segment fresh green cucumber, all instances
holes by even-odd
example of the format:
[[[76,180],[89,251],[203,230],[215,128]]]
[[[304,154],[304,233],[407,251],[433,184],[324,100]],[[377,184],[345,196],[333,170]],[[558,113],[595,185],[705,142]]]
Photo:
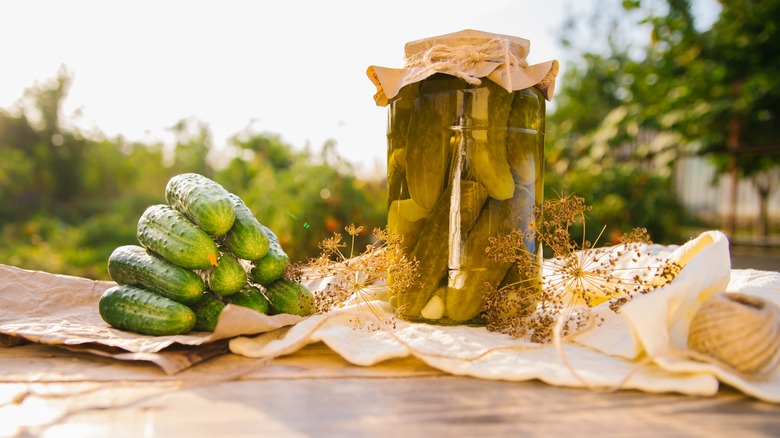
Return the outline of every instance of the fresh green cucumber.
[[[190,269],[204,269],[217,264],[218,249],[216,244],[212,238],[180,212],[167,205],[157,204],[147,208],[138,221],[137,237],[140,244],[147,249],[156,253],[175,265]]]
[[[207,291],[203,295],[200,300],[190,306],[195,316],[195,320],[194,329],[200,331],[214,332],[222,311],[226,305],[221,299],[212,293]]]
[[[277,280],[283,277],[285,271],[290,264],[290,258],[283,249],[275,233],[266,226],[261,225],[269,240],[269,249],[266,255],[258,260],[252,262],[249,274],[251,279],[255,282],[265,287]]]
[[[263,314],[268,314],[270,309],[270,303],[259,287],[248,283],[241,291],[231,296],[227,297],[228,302],[232,304],[252,309]]]
[[[316,310],[313,293],[304,285],[300,283],[283,279],[279,279],[268,286],[265,294],[270,303],[270,310],[272,314],[289,314],[301,316],[308,316],[314,314]]]
[[[165,198],[167,203],[184,214],[208,234],[214,236],[222,236],[230,230],[236,217],[235,209],[228,192],[217,182],[197,173],[184,173],[172,177],[168,182],[165,189]]]
[[[224,236],[223,243],[227,249],[239,258],[252,261],[260,259],[267,254],[270,244],[268,236],[263,230],[262,226],[250,209],[248,208],[240,197],[231,193],[229,196],[236,213],[236,218],[231,228]]]
[[[247,274],[244,268],[235,256],[228,252],[223,252],[219,257],[217,266],[211,267],[201,272],[207,285],[208,289],[220,296],[226,296],[234,294],[240,291],[247,283]]]
[[[172,263],[138,245],[124,245],[115,249],[109,257],[108,262],[108,272],[111,278],[120,285],[131,285],[143,288],[184,304],[191,304],[198,300],[206,288],[202,278],[191,270],[183,268]]]
[[[141,334],[154,335],[175,335],[187,333],[194,328],[196,321],[195,313],[187,306],[150,291],[130,285],[120,285],[109,288],[104,292],[99,300],[98,307],[101,318],[112,327]]]

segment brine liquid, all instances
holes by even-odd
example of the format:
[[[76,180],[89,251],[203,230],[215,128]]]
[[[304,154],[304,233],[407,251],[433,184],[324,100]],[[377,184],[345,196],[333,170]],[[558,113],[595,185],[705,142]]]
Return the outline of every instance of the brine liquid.
[[[497,262],[486,252],[491,238],[506,235],[515,230],[527,231],[541,205],[543,194],[544,126],[545,100],[535,88],[509,93],[486,78],[480,86],[471,86],[461,79],[445,75],[435,75],[424,81],[404,87],[389,108],[388,139],[388,229],[403,235],[403,247],[407,257],[418,260],[419,285],[395,297],[402,315],[411,320],[425,319],[454,324],[479,323],[483,304],[482,293],[486,283],[496,288],[509,281],[518,281],[517,271],[512,265]],[[522,249],[542,257],[535,238],[530,232]],[[443,305],[444,312],[438,312],[439,304]]]

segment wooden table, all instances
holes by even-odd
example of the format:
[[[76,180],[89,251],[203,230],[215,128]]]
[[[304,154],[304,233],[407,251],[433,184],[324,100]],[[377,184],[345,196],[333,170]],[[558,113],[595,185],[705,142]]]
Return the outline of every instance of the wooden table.
[[[701,398],[670,394],[656,395],[631,391],[608,393],[550,386],[540,382],[500,382],[448,375],[412,358],[391,360],[368,368],[350,364],[319,342],[292,354],[267,362],[226,353],[169,377],[155,365],[144,362],[125,362],[34,343],[0,349],[0,436],[89,437],[218,437],[263,436],[364,437],[547,436],[657,436],[728,437],[780,436],[780,406],[761,402],[726,387],[715,397]]]

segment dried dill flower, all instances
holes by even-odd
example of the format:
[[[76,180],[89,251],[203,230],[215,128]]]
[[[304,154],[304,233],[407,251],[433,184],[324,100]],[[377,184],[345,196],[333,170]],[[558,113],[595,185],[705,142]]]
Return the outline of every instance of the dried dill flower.
[[[318,312],[323,313],[343,306],[357,297],[359,303],[368,303],[377,297],[374,295],[387,289],[404,290],[412,285],[417,277],[416,268],[417,264],[406,257],[401,249],[401,236],[379,228],[373,230],[374,242],[366,246],[365,250],[356,255],[355,238],[365,230],[363,226],[348,225],[345,230],[351,241],[348,245],[341,234],[337,233],[319,243],[320,256],[312,259],[299,268],[303,278],[314,279],[327,279],[327,284],[324,289],[315,294],[315,300]],[[349,247],[349,252],[344,251]],[[392,277],[392,282],[387,281]]]
[[[652,243],[646,229],[636,228],[621,238],[619,245],[599,248],[585,240],[578,244],[572,239],[569,229],[572,225],[581,224],[584,232],[586,214],[590,209],[580,197],[570,195],[546,202],[534,212],[534,218],[527,230],[515,230],[507,235],[491,239],[491,246],[486,250],[497,262],[513,264],[513,278],[496,287],[486,286],[482,292],[486,303],[484,314],[488,322],[488,329],[520,337],[529,335],[534,342],[547,342],[553,337],[555,328],[559,326],[561,336],[565,336],[583,328],[590,320],[589,308],[608,301],[615,312],[635,295],[646,293],[669,282],[675,278],[682,267],[672,261],[652,258],[645,248]],[[552,249],[552,258],[543,261],[540,255],[527,252],[524,240],[535,236],[539,244]],[[644,257],[652,261],[651,265],[641,266],[636,265]]]
[[[619,245],[599,248],[585,239],[578,243],[571,237],[570,228],[579,225],[585,228],[586,212],[590,210],[581,197],[570,195],[544,202],[541,208],[535,208],[527,229],[513,231],[506,235],[492,238],[486,252],[496,263],[509,264],[510,268],[503,282],[496,286],[485,283],[481,292],[485,303],[483,313],[488,329],[518,337],[529,337],[533,342],[546,343],[558,336],[565,336],[577,332],[595,320],[590,308],[605,302],[615,311],[635,296],[649,292],[672,281],[683,267],[675,262],[651,257],[648,247],[652,242],[645,228],[636,228],[621,237]],[[403,249],[402,235],[378,228],[373,230],[374,242],[356,255],[355,238],[365,229],[351,224],[345,230],[351,241],[346,243],[342,234],[336,233],[319,244],[321,254],[288,274],[302,278],[324,280],[326,286],[314,295],[318,312],[323,313],[342,307],[351,302],[365,303],[377,317],[382,313],[370,306],[380,293],[396,296],[412,287],[418,279],[418,261],[407,258]],[[540,252],[533,253],[526,250],[528,240],[535,238],[541,246],[550,248],[553,257],[544,260]],[[395,326],[389,319],[385,325]]]

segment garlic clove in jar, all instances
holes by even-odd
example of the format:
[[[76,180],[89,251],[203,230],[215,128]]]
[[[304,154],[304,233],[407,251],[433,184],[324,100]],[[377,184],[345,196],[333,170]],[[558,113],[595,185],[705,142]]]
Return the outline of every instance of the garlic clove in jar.
[[[748,373],[767,373],[776,368],[780,359],[780,309],[773,303],[758,297],[739,293],[716,294],[704,302],[694,315],[689,328],[688,347],[692,350],[715,359],[741,372]]]

